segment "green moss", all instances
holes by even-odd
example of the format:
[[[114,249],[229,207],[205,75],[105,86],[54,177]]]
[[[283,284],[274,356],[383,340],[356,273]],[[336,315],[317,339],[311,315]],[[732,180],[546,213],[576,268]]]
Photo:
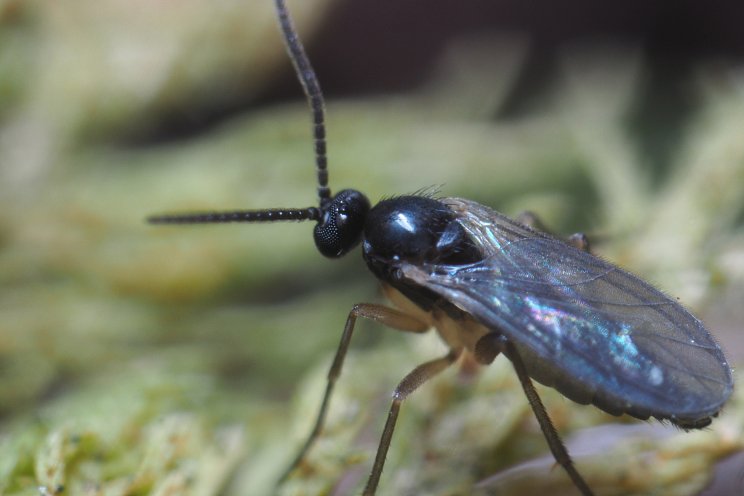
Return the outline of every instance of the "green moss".
[[[310,429],[324,386],[325,375],[350,307],[359,301],[379,301],[376,285],[357,254],[335,263],[315,253],[308,224],[176,228],[146,226],[144,217],[161,211],[310,205],[315,202],[307,109],[304,103],[251,109],[199,134],[157,144],[123,145],[195,107],[218,110],[234,101],[249,101],[285,60],[270,11],[249,15],[246,1],[207,16],[196,1],[177,18],[130,11],[126,23],[107,2],[81,2],[71,11],[37,2],[9,32],[6,18],[0,18],[0,104],[0,186],[0,493],[12,495],[56,494],[113,495],[168,494],[274,494],[274,483]],[[649,173],[625,122],[645,66],[637,53],[566,54],[558,61],[562,76],[539,107],[515,118],[495,119],[524,60],[525,44],[515,39],[506,44],[457,47],[439,79],[411,94],[328,101],[332,186],[361,188],[374,200],[439,184],[443,195],[466,196],[513,214],[529,207],[558,231],[579,227],[595,235],[597,252],[659,283],[708,318],[736,365],[742,358],[738,315],[744,278],[741,216],[744,206],[743,94],[739,80],[717,78],[702,65],[694,82],[700,104],[689,116],[676,153],[660,175]],[[576,493],[561,470],[556,470],[508,363],[502,358],[480,374],[468,375],[454,367],[405,402],[381,484],[380,494],[528,493],[550,488],[551,494]],[[692,494],[705,486],[717,461],[742,447],[742,402],[737,395],[707,431],[690,433],[610,417],[593,408],[575,405],[551,390],[540,390],[557,427],[568,439],[586,432],[604,451],[578,443],[572,453],[589,484],[602,494]],[[401,336],[361,322],[323,434],[303,465],[279,491],[283,494],[323,494],[359,488],[366,478],[395,385],[414,366],[445,352],[435,336]],[[174,50],[154,71],[104,70],[100,61],[146,50],[151,36]],[[49,65],[39,58],[24,65],[3,41],[24,44],[19,53],[48,53]],[[293,2],[308,15],[324,12],[309,2]],[[72,47],[82,47],[74,64],[61,71]],[[262,55],[242,51],[258,38]],[[217,94],[227,86],[241,95]]]

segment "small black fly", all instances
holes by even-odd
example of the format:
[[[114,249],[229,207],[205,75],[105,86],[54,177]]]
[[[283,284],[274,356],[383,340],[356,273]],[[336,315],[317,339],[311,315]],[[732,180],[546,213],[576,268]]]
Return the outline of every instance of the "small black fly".
[[[402,402],[422,384],[467,354],[485,366],[502,353],[511,361],[551,451],[582,494],[593,493],[574,466],[530,379],[555,388],[576,403],[591,404],[614,415],[627,414],[640,419],[657,418],[687,429],[705,428],[717,414],[733,391],[732,373],[719,346],[698,320],[675,301],[632,274],[588,253],[585,242],[569,243],[514,221],[478,203],[458,198],[437,199],[424,195],[401,196],[381,201],[373,207],[360,191],[346,189],[332,196],[328,184],[323,99],[319,84],[282,0],[274,0],[288,52],[307,97],[312,114],[319,201],[319,207],[150,216],[150,223],[165,224],[315,220],[314,239],[318,249],[325,257],[340,258],[361,242],[364,261],[382,284],[385,294],[399,309],[373,304],[356,304],[348,316],[313,431],[282,479],[300,464],[322,430],[334,385],[340,373],[357,318],[371,319],[403,332],[423,333],[434,327],[450,349],[446,355],[417,366],[398,384],[364,494],[375,494]]]

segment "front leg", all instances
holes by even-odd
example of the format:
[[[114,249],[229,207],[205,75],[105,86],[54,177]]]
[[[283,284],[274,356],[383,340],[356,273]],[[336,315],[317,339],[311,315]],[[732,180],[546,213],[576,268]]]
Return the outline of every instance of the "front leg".
[[[361,303],[353,306],[348,316],[340,342],[336,352],[335,357],[328,374],[328,381],[321,405],[315,421],[314,427],[303,446],[287,469],[278,480],[278,484],[283,483],[287,478],[301,463],[320,434],[324,425],[331,396],[336,382],[341,372],[344,361],[355,326],[358,317],[369,319],[383,324],[398,331],[420,333],[426,332],[429,328],[429,324],[398,310],[381,305]]]

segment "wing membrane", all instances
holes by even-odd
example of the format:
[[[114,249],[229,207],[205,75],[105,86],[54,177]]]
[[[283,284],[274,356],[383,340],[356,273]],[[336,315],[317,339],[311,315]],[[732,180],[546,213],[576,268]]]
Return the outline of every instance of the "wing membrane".
[[[536,380],[555,387],[569,397],[583,403],[591,402],[610,412],[694,421],[715,414],[732,392],[731,372],[719,347],[700,322],[675,301],[635,276],[599,258],[571,246],[560,240],[521,225],[482,205],[462,199],[444,199],[485,256],[481,262],[464,266],[402,264],[403,276],[445,297],[488,327],[507,336],[517,345],[530,373]]]

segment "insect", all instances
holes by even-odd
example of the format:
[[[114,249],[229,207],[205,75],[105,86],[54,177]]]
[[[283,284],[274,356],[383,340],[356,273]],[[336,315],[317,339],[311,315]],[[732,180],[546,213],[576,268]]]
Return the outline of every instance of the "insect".
[[[391,405],[364,494],[375,494],[402,402],[425,382],[466,355],[487,366],[501,353],[510,360],[553,455],[583,495],[593,493],[572,462],[533,385],[532,378],[581,404],[592,404],[611,414],[666,420],[686,430],[706,427],[717,414],[733,391],[732,374],[721,349],[699,321],[674,300],[637,277],[591,254],[585,249],[522,224],[473,201],[422,194],[389,198],[373,206],[361,192],[348,189],[332,195],[328,186],[324,102],[318,82],[283,0],[274,0],[286,47],[311,108],[319,202],[317,207],[158,215],[147,219],[156,224],[298,221],[313,220],[315,245],[323,256],[338,259],[361,243],[363,258],[396,308],[375,304],[356,304],[349,313],[312,432],[283,478],[301,463],[322,430],[334,387],[340,374],[357,318],[367,318],[404,332],[423,333],[434,327],[449,349],[447,354],[415,367],[395,388]]]

